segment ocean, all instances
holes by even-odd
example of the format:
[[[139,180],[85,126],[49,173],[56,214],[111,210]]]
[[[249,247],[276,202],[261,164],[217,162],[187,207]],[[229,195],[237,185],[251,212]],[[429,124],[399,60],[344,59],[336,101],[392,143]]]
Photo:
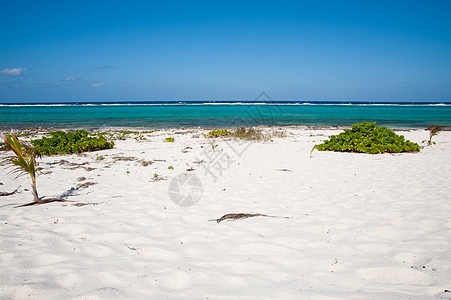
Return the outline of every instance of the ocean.
[[[289,126],[296,125],[319,126],[347,126],[364,121],[374,122],[378,125],[393,128],[425,128],[430,124],[451,126],[451,103],[379,103],[357,102],[275,102],[248,102],[240,101],[222,102],[189,101],[185,102],[141,102],[67,103],[15,104],[0,104],[0,130],[7,130],[11,128],[18,129],[30,127],[42,127],[54,129],[83,128],[87,129],[100,128],[151,128],[155,129],[185,127],[229,128],[240,126]]]

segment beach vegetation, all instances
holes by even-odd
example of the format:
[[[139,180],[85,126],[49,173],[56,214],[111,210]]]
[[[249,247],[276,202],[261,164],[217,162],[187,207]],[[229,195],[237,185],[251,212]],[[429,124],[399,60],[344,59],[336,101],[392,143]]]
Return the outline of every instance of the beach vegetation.
[[[15,136],[20,137],[35,137],[36,135],[36,133],[20,133],[22,134],[18,134]]]
[[[251,127],[247,128],[243,126],[239,126],[241,127],[238,127],[234,130],[233,135],[235,138],[247,140],[262,140],[264,139],[264,135],[262,133],[261,129],[258,129],[254,127]]]
[[[224,129],[215,129],[217,130],[213,130],[204,135],[207,138],[212,138],[223,137],[231,135],[232,133],[231,131]]]
[[[140,132],[133,138],[137,141],[147,140],[147,138]]]
[[[118,133],[114,135],[113,134],[113,139],[121,140],[125,140],[130,137],[128,133],[124,132],[120,132]]]
[[[111,141],[118,140],[125,140],[129,138],[132,138],[132,134],[134,139],[138,141],[143,140],[147,140],[147,138],[144,134],[150,134],[159,130],[138,131],[126,130],[122,130],[118,131],[109,131],[99,132],[95,134],[100,137],[104,137]]]
[[[150,161],[142,159],[143,160],[140,160],[142,166],[146,167],[153,164],[155,162],[151,161]]]
[[[274,130],[276,129],[264,131],[263,130],[259,128],[251,127],[247,128],[243,126],[241,126],[236,128],[233,132],[231,136],[235,138],[244,140],[263,141],[269,141],[273,142],[275,137],[280,138],[286,137],[286,132],[282,130]]]
[[[31,180],[32,193],[35,201],[39,200],[36,181],[37,174],[38,170],[36,166],[36,157],[40,155],[30,146],[21,143],[15,134],[11,132],[11,134],[7,135],[2,132],[1,136],[7,146],[15,155],[8,158],[7,157],[7,161],[11,163],[14,169],[10,172],[18,174],[16,178],[23,175],[29,175]]]
[[[75,132],[68,132],[56,131],[48,133],[51,137],[43,137],[40,139],[32,140],[31,143],[38,152],[43,155],[49,155],[66,154],[88,152],[114,148],[114,141],[109,141],[103,136],[93,136],[85,130],[79,130]]]
[[[121,130],[123,131],[115,132],[104,132],[98,133],[98,135],[103,137],[107,137],[112,140],[125,140],[128,138],[130,138],[130,135],[134,132],[127,130]]]
[[[168,179],[167,178],[156,173],[155,172],[150,180],[150,181],[154,182],[164,180]]]
[[[268,139],[276,137],[279,138],[283,138],[287,136],[287,133],[285,131],[281,130],[277,130],[273,129],[272,131],[266,134],[267,138]]]
[[[210,141],[210,143],[213,153],[215,150],[217,146],[218,148],[218,144],[216,144]]]
[[[175,168],[172,166],[168,166],[168,169],[173,170]]]
[[[37,188],[37,181],[36,181],[39,170],[36,163],[36,158],[41,156],[39,152],[38,152],[31,146],[20,142],[17,136],[12,131],[9,135],[2,133],[1,136],[7,146],[14,154],[13,156],[7,158],[6,161],[12,165],[13,169],[10,173],[17,174],[16,178],[23,175],[29,175],[31,180],[31,190],[34,200],[35,201],[25,204],[17,206],[19,207],[28,206],[48,203],[53,202],[63,202],[70,201],[62,198],[39,198]]]
[[[431,145],[436,143],[434,142],[432,142],[432,137],[436,135],[441,131],[446,128],[446,126],[438,125],[436,125],[430,124],[426,130],[430,131],[429,132],[429,139],[427,142],[427,145]],[[423,143],[426,142],[426,141],[423,141]]]
[[[136,131],[126,130],[123,130],[119,131],[120,134],[125,135],[137,134],[137,133]]]
[[[169,142],[173,142],[176,140],[172,137],[168,137],[164,139],[166,140],[164,141]]]
[[[403,135],[398,135],[388,128],[384,127],[376,126],[376,123],[364,122],[352,125],[352,129],[346,129],[340,134],[330,136],[329,140],[324,141],[323,144],[315,145],[311,151],[310,156],[314,149],[321,151],[356,152],[361,153],[377,154],[386,153],[416,152],[420,151],[420,147],[418,144],[405,139]]]

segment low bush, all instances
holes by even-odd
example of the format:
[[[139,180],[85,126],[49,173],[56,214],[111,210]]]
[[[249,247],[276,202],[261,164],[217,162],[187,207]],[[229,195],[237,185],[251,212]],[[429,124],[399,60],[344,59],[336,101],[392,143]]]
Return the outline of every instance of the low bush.
[[[114,147],[114,142],[110,142],[103,136],[92,136],[85,130],[79,130],[75,132],[69,132],[55,131],[49,133],[50,137],[44,137],[40,139],[32,140],[31,143],[37,152],[43,155],[70,154],[75,153],[88,152],[106,149],[110,149]]]
[[[165,138],[165,141],[168,142],[174,142],[175,140],[175,139],[171,137],[169,137]]]
[[[233,133],[225,129],[222,130],[213,130],[209,132],[205,135],[203,135],[207,138],[214,138],[224,136],[228,136],[232,134]]]
[[[338,135],[333,135],[322,144],[316,145],[312,150],[316,148],[320,151],[354,152],[375,154],[382,153],[419,152],[421,147],[416,143],[404,139],[404,136],[395,134],[392,130],[386,127],[378,127],[375,123],[365,122],[353,124],[352,129],[347,129]]]

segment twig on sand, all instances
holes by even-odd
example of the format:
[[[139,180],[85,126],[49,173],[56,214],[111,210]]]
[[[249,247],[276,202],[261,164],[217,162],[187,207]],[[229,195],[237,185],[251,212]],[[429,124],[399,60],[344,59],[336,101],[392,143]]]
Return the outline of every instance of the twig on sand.
[[[15,208],[19,207],[23,207],[37,205],[45,204],[53,202],[76,202],[74,201],[73,201],[61,198],[49,198],[45,199],[42,199],[25,204],[17,206]]]
[[[10,204],[1,205],[0,208],[2,208],[7,206],[11,206],[16,205],[21,203],[8,203]]]
[[[79,202],[79,203],[72,204],[72,206],[80,207],[88,205],[97,205],[100,203],[90,203],[92,202],[83,203]]]
[[[18,189],[22,186],[21,185],[12,192],[0,192],[0,196],[7,196],[12,195],[16,193],[17,193]]]
[[[128,246],[129,245],[125,244],[128,249],[129,247],[129,249],[137,252],[138,254],[139,256],[140,254],[136,248]]]
[[[282,169],[275,169],[275,171],[282,171],[293,172],[293,171],[289,169],[284,168]]]
[[[256,217],[260,216],[264,217],[281,218],[283,218],[282,217],[276,216],[267,215],[258,213],[253,214],[245,213],[229,213],[231,214],[227,214],[218,219],[212,219],[207,221],[215,221],[218,223],[222,222],[220,221],[228,220],[232,221],[249,218],[250,217]],[[288,217],[283,217],[284,218],[290,218]]]

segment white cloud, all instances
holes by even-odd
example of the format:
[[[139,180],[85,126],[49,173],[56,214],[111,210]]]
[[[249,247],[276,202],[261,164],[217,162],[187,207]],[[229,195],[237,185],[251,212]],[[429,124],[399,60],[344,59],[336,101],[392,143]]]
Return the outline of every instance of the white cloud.
[[[105,85],[105,82],[95,82],[97,83],[93,83],[92,86],[93,87],[99,87]]]
[[[27,68],[17,67],[19,68],[9,68],[3,69],[0,73],[7,76],[19,76],[23,75]]]
[[[69,77],[68,77],[64,80],[67,81],[75,81],[78,79],[76,78],[71,76]]]

